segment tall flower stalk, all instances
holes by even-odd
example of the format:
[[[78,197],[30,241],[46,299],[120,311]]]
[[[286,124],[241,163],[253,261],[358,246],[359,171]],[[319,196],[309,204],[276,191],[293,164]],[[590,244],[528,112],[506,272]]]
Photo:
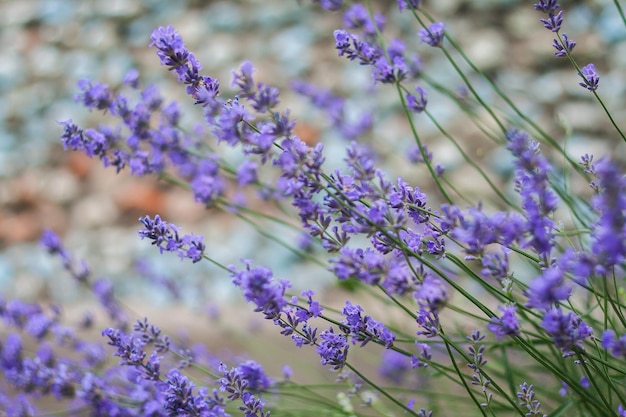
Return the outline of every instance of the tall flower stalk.
[[[330,167],[323,143],[309,144],[296,135],[296,124],[289,110],[281,108],[279,89],[255,78],[255,68],[249,60],[233,71],[230,86],[202,72],[202,65],[172,25],[154,29],[149,45],[201,113],[211,137],[195,137],[182,127],[179,104],[167,103],[155,86],[141,87],[136,71],[125,77],[125,84],[138,98],[134,101],[122,90],[88,80],[80,81],[77,99],[91,110],[109,113],[120,124],[83,129],[71,120],[61,122],[63,146],[101,160],[103,164],[141,176],[152,175],[186,189],[197,203],[245,221],[276,245],[291,247],[284,236],[268,236],[263,227],[269,222],[306,235],[306,243],[292,251],[303,259],[314,259],[320,274],[332,274],[346,299],[339,303],[311,290],[297,291],[288,279],[278,278],[264,259],[243,259],[240,265],[225,265],[211,248],[221,244],[187,232],[160,217],[141,216],[139,237],[185,261],[211,262],[253,308],[297,349],[310,350],[301,359],[316,357],[315,363],[331,372],[333,382],[309,383],[286,367],[281,377],[268,377],[260,360],[218,360],[168,335],[145,317],[132,323],[108,280],[93,280],[86,262],[77,262],[54,232],[46,231],[41,242],[80,286],[94,293],[111,321],[99,341],[84,340],[78,331],[63,325],[57,310],[17,300],[0,300],[0,314],[7,330],[0,343],[1,384],[14,394],[0,396],[9,416],[40,415],[38,398],[50,395],[67,406],[67,414],[148,416],[415,415],[623,416],[626,400],[624,286],[626,259],[626,185],[623,167],[609,156],[581,155],[575,171],[563,169],[575,160],[564,152],[560,139],[549,135],[516,107],[503,88],[490,80],[489,87],[505,100],[510,109],[497,109],[473,83],[484,74],[461,52],[470,70],[464,70],[448,47],[460,51],[447,25],[432,18],[420,1],[398,0],[400,15],[415,25],[414,35],[445,58],[470,96],[460,98],[425,69],[417,51],[400,39],[386,38],[386,18],[369,3],[344,5],[342,0],[317,0],[321,8],[342,12],[344,26],[333,32],[337,56],[369,69],[373,86],[395,90],[399,109],[417,146],[413,158],[431,177],[410,180],[379,168],[379,156],[366,138],[376,125],[376,113],[363,115],[356,123],[346,119],[345,101],[331,92],[299,79],[291,87],[327,113],[334,128],[346,139],[343,165]],[[451,133],[430,109],[432,89],[447,93],[438,99],[451,101],[496,145],[511,156],[511,178],[498,178],[472,159],[462,136]],[[427,117],[489,188],[496,201],[465,195],[423,140],[421,120]],[[625,138],[596,92],[604,87],[593,63],[580,69],[573,59],[575,41],[560,33],[565,14],[556,1],[539,1],[533,7],[547,15],[539,21],[557,36],[553,44],[556,58],[568,56],[581,79],[580,86],[594,94],[616,128],[616,135]],[[573,196],[561,183],[590,182],[588,191]],[[234,196],[241,191],[256,191],[256,199],[245,204]],[[552,159],[548,147],[566,156],[563,163]],[[374,357],[382,358],[378,371],[370,365]],[[260,212],[260,203],[274,210]],[[236,151],[237,162],[228,159]]]

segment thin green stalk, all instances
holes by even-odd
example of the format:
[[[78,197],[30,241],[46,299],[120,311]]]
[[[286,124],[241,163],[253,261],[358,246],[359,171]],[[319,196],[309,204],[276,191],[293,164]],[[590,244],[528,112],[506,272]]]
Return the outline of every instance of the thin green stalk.
[[[572,56],[570,51],[564,43],[559,32],[556,32],[557,37],[558,41],[566,54],[568,59],[572,65],[577,71],[578,75],[582,78],[587,86],[591,86],[591,84],[582,72],[582,71],[578,64]],[[622,139],[626,142],[626,137],[615,121],[610,112],[599,95],[595,89],[590,89],[590,90],[602,108],[609,119],[611,123]]]
[[[475,163],[473,159],[468,156],[466,152],[462,149],[458,143],[436,120],[428,110],[425,110],[425,114],[428,116],[431,121],[439,130],[453,145],[461,155],[465,161],[473,167],[488,184],[493,191],[509,206],[515,209],[520,209],[514,203],[509,200],[491,180],[485,173],[479,165]]]
[[[460,380],[466,391],[476,406],[481,412],[484,417],[488,417],[487,416],[484,410],[481,406],[479,401],[475,397],[473,392],[470,387],[467,383],[463,374],[460,370],[457,364],[450,346],[448,342],[444,338],[444,344],[449,357],[458,376],[459,381]]]
[[[263,227],[255,223],[255,222],[239,213],[234,213],[234,215],[250,225],[261,235],[270,240],[274,242],[296,255],[304,259],[306,259],[326,269],[328,265],[323,262],[317,257],[305,251],[300,250],[278,238],[277,236],[271,233],[264,230]]]
[[[584,175],[578,164],[569,157],[558,143],[515,105],[512,100],[508,97],[500,87],[488,77],[475,65],[458,45],[448,34],[444,33],[445,38],[448,42],[459,54],[466,63],[490,85],[493,90],[514,112],[518,116],[534,130],[545,141],[560,153],[579,174]],[[435,21],[425,10],[421,10],[422,12],[430,21]]]
[[[585,374],[588,376],[587,379],[595,389],[597,395],[606,408],[606,410],[611,410],[611,406],[608,401],[605,397],[604,390],[599,387],[595,378],[591,374],[585,358],[580,352],[577,352],[577,356],[580,364],[583,368],[585,370]]]
[[[613,1],[624,24],[625,27],[626,25],[626,18],[623,10],[618,0],[613,0]]]
[[[426,165],[435,184],[444,198],[449,204],[453,204],[453,202],[442,185],[426,153],[426,151],[418,133],[410,112],[407,106],[406,101],[399,83],[397,83],[396,87],[404,112],[417,145],[423,160]]]
[[[472,84],[467,77],[454,60],[447,49],[442,46],[440,48],[448,60],[474,97],[491,117],[502,132],[505,133],[506,129],[501,122],[492,109],[482,98],[474,88]],[[427,30],[428,30],[428,26],[423,21],[416,11],[412,10],[414,16],[421,26]],[[429,15],[426,14],[423,9],[420,9],[424,15],[432,21]],[[450,38],[444,33],[445,39]]]
[[[383,395],[386,398],[399,407],[404,410],[405,413],[408,413],[416,417],[419,417],[417,413],[402,403],[392,395],[388,393],[385,389],[381,387],[368,378],[354,367],[346,362],[346,366],[367,384]]]

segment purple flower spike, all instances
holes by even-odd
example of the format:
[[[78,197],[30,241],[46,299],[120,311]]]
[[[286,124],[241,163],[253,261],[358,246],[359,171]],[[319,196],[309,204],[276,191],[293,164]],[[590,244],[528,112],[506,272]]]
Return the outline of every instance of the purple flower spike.
[[[495,334],[498,341],[502,339],[505,336],[514,336],[519,334],[520,326],[516,313],[516,309],[515,305],[511,305],[507,306],[500,306],[499,308],[503,314],[500,318],[495,317],[491,319],[487,328]]]
[[[563,12],[561,9],[555,16],[553,13],[549,13],[548,18],[542,19],[538,19],[543,23],[545,28],[550,30],[553,32],[557,32],[560,30],[563,19]]]
[[[555,267],[544,270],[542,275],[534,279],[530,284],[527,292],[528,300],[527,306],[533,308],[548,310],[552,306],[569,298],[572,290],[571,286],[566,283],[564,272],[558,268]]]
[[[592,251],[595,256],[597,263],[596,267],[598,272],[608,271],[613,267],[623,262],[626,257],[626,242],[624,238],[626,231],[626,180],[623,175],[623,171],[619,167],[607,160],[601,159],[597,164],[596,170],[599,186],[599,194],[593,199],[594,207],[601,213],[598,222],[594,228],[593,235]]]
[[[346,327],[341,330],[346,334],[352,337],[352,343],[361,342],[361,347],[366,345],[369,341],[374,340],[383,344],[387,349],[391,348],[395,339],[395,335],[380,322],[373,319],[368,315],[362,315],[363,309],[358,305],[354,305],[347,301],[341,314],[347,318],[342,322]]]
[[[536,396],[533,385],[526,382],[519,386],[520,391],[516,393],[521,405],[530,411],[525,415],[533,415],[535,416],[544,415],[544,414],[540,412],[541,403],[534,397]]]
[[[339,52],[338,55],[343,56],[352,61],[358,58],[361,65],[369,65],[377,63],[382,54],[380,48],[374,46],[365,41],[361,41],[357,35],[354,35],[344,30],[334,30],[335,46]]]
[[[428,29],[423,28],[417,33],[421,38],[422,42],[427,44],[433,47],[441,47],[443,42],[444,36],[445,25],[441,22],[435,22],[430,25]]]
[[[244,61],[239,68],[239,72],[235,71],[232,71],[233,79],[231,86],[234,87],[238,87],[243,95],[250,95],[250,96],[254,94],[254,82],[253,75],[254,69],[253,64],[249,61]]]
[[[567,55],[567,53],[572,51],[576,45],[575,41],[569,39],[566,33],[563,33],[562,38],[563,44],[566,47],[563,47],[561,43],[556,39],[553,40],[553,47],[557,50],[553,54],[558,57],[563,57]]]
[[[259,312],[263,312],[268,319],[277,318],[286,304],[285,294],[288,284],[284,281],[278,281],[273,278],[273,273],[269,268],[259,267],[251,268],[250,261],[245,261],[246,269],[238,272],[235,267],[231,267],[232,273],[232,281],[236,286],[241,288],[244,296],[247,302],[252,302],[257,306],[255,311]]]
[[[597,90],[599,83],[600,78],[595,68],[594,64],[590,63],[582,68],[580,75],[584,78],[584,82],[579,83],[579,85],[589,90],[589,91],[593,91]]]
[[[317,353],[321,356],[321,365],[332,365],[335,370],[343,368],[347,359],[349,345],[346,336],[334,333],[332,326],[330,329],[320,333],[320,340],[317,347]]]
[[[560,6],[556,0],[540,0],[539,2],[534,4],[534,9],[546,13],[551,13],[557,10]]]
[[[603,333],[601,340],[602,347],[610,351],[612,355],[618,358],[622,359],[626,359],[626,334],[618,338],[613,330],[608,330]]]
[[[448,300],[447,293],[442,281],[428,275],[418,287],[414,294],[414,297],[420,306],[426,308],[430,311],[438,311],[445,306]]]
[[[416,113],[420,113],[424,111],[428,102],[427,97],[427,92],[421,87],[417,85],[416,90],[418,94],[418,98],[412,94],[408,93],[406,95],[407,107]]]
[[[174,252],[178,253],[181,259],[187,258],[191,259],[194,263],[198,262],[202,259],[205,246],[202,242],[202,236],[186,235],[180,236],[179,233],[180,228],[173,224],[168,223],[162,220],[158,214],[153,220],[148,216],[138,219],[144,226],[146,230],[140,230],[139,235],[142,239],[145,238],[152,240],[152,244],[159,247],[161,254],[165,251]]]
[[[47,249],[50,254],[65,254],[65,250],[63,247],[62,242],[59,236],[53,231],[49,229],[43,230],[40,240],[40,242],[43,247]]]
[[[364,32],[367,36],[376,36],[377,29],[382,32],[385,24],[385,19],[383,15],[377,12],[374,17],[374,22],[370,18],[369,13],[366,7],[360,4],[354,4],[347,9],[344,13],[343,20],[343,26],[348,29],[357,29],[362,28]]]
[[[321,7],[325,10],[329,10],[334,11],[338,10],[342,7],[343,3],[343,0],[314,0],[315,3],[319,3]]]
[[[401,384],[410,368],[411,363],[409,358],[403,354],[392,350],[384,350],[382,356],[381,364],[378,370],[379,374],[388,380],[397,385]]]
[[[562,350],[564,356],[569,356],[573,354],[573,348],[582,348],[582,344],[583,340],[589,337],[593,334],[593,330],[576,314],[570,311],[566,313],[560,308],[554,308],[547,311],[544,316],[542,322],[542,326],[545,330],[553,339],[556,346]]]
[[[84,79],[78,81],[78,88],[82,91],[77,95],[75,96],[75,100],[82,103],[87,107],[91,109],[107,110],[111,110],[113,106],[113,95],[107,85],[96,82],[92,83],[90,80]]]
[[[408,10],[418,9],[420,5],[421,1],[419,0],[398,0],[399,11],[400,10],[405,10],[410,9]]]

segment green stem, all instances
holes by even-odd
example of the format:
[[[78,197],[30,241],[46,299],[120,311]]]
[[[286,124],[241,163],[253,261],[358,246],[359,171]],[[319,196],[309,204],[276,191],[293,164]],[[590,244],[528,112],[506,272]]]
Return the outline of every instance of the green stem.
[[[624,24],[626,27],[626,17],[622,8],[618,0],[613,0],[613,1]]]

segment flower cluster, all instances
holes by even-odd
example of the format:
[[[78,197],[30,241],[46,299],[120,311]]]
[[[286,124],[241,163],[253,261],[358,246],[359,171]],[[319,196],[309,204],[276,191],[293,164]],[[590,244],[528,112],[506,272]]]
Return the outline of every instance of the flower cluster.
[[[0,346],[0,403],[11,416],[33,416],[40,397],[48,395],[94,415],[167,417],[180,416],[202,417],[300,415],[394,413],[393,408],[412,416],[430,417],[432,412],[415,407],[418,401],[448,405],[448,390],[463,388],[453,403],[480,407],[479,414],[543,416],[542,405],[563,412],[562,396],[581,409],[580,415],[625,415],[622,387],[626,340],[623,330],[623,286],[626,272],[626,180],[619,162],[586,154],[577,165],[559,143],[518,109],[494,81],[486,78],[460,49],[452,31],[421,8],[420,0],[398,0],[396,18],[413,20],[419,29],[413,45],[396,38],[387,39],[388,17],[381,8],[334,0],[315,0],[323,9],[341,12],[343,26],[333,31],[337,54],[371,71],[370,93],[383,89],[398,96],[399,112],[414,139],[412,161],[424,164],[401,176],[383,170],[379,144],[363,138],[376,135],[377,111],[351,118],[346,99],[306,80],[291,81],[290,88],[326,113],[334,130],[347,140],[342,165],[328,169],[324,144],[301,140],[289,110],[283,110],[278,88],[255,78],[255,67],[248,60],[232,71],[231,91],[221,91],[219,79],[203,74],[200,61],[172,26],[156,27],[149,39],[161,64],[172,72],[204,119],[209,134],[198,140],[181,123],[181,105],[167,102],[155,86],[140,87],[138,71],[131,70],[122,81],[136,99],[101,83],[81,79],[75,100],[118,121],[119,125],[83,129],[70,120],[61,122],[63,147],[100,159],[106,165],[138,175],[152,174],[191,191],[195,201],[247,221],[271,241],[293,250],[302,264],[311,261],[321,274],[332,274],[339,283],[316,295],[310,288],[298,292],[289,280],[276,278],[271,263],[253,267],[254,260],[242,260],[243,267],[225,266],[213,257],[200,236],[185,233],[158,215],[141,217],[140,237],[160,249],[196,263],[207,260],[225,272],[247,302],[296,347],[316,352],[319,363],[338,373],[336,396],[300,380],[285,366],[283,381],[267,376],[261,364],[251,359],[224,360],[168,335],[146,318],[131,325],[109,279],[93,279],[87,262],[77,262],[54,232],[45,230],[40,241],[48,252],[58,257],[74,282],[93,293],[110,320],[97,343],[84,339],[81,331],[94,326],[93,316],[86,316],[76,329],[66,325],[60,307],[0,298],[0,318],[3,324]],[[481,131],[511,157],[511,168],[496,180],[426,106],[449,98],[472,126],[467,131]],[[561,31],[565,17],[557,0],[535,2],[545,28],[554,33],[554,56],[568,58],[586,88],[597,98],[620,136],[626,140],[597,93],[600,78],[593,63],[580,68],[572,55],[576,43]],[[427,118],[475,175],[490,185],[483,196],[472,196],[456,184],[454,174],[433,161],[439,148],[423,142],[421,118]],[[452,64],[467,95],[427,74],[414,48],[428,48]],[[265,221],[307,234],[307,248],[292,248],[284,236],[264,232]],[[492,88],[515,112],[494,109],[482,88]],[[380,354],[379,378],[369,376],[372,366],[359,367],[375,353]],[[256,191],[258,199],[244,206],[238,198],[243,189]],[[476,89],[473,81],[481,75],[489,82]],[[561,391],[545,384],[546,380],[560,381]],[[420,172],[429,172],[433,184],[427,184]],[[587,190],[579,192],[578,183],[589,183]],[[229,334],[242,329],[229,323]]]
[[[198,262],[203,258],[205,246],[202,242],[202,236],[194,236],[193,234],[179,235],[180,228],[174,224],[168,223],[162,220],[158,214],[152,220],[148,215],[138,220],[143,224],[145,229],[139,231],[139,235],[142,239],[147,238],[152,241],[152,244],[158,247],[161,253],[165,251],[177,253],[181,259],[188,258],[194,262]]]

